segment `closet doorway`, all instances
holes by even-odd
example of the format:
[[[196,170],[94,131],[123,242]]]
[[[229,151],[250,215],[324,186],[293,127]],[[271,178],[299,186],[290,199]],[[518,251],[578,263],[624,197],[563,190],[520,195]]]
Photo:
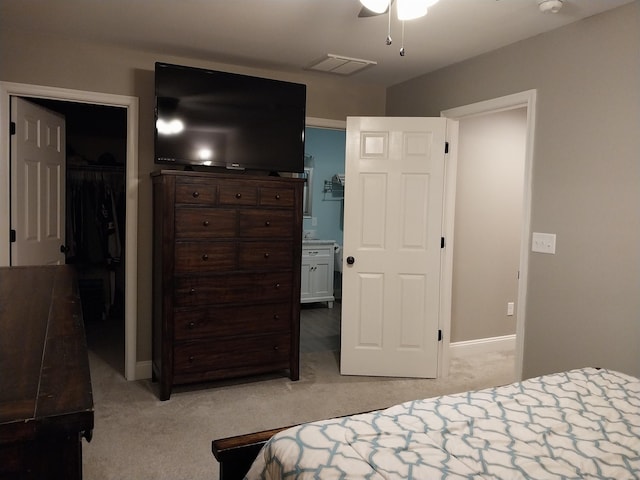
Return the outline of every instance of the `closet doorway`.
[[[124,376],[128,381],[146,377],[146,365],[137,363],[137,275],[138,183],[138,162],[137,158],[138,126],[138,101],[136,97],[18,83],[0,82],[0,145],[5,145],[0,163],[0,195],[4,201],[0,203],[0,232],[5,231],[7,235],[0,235],[0,265],[10,265],[10,245],[9,241],[10,217],[10,203],[9,134],[10,110],[11,96],[22,97],[27,100],[44,99],[92,105],[114,107],[124,112],[126,120],[125,126],[126,134],[126,163],[124,167],[124,177],[126,201],[124,222],[125,226],[123,250],[126,254],[123,267],[124,285],[124,362],[120,359],[120,364],[124,363]]]
[[[126,229],[125,179],[126,159],[127,119],[125,110],[117,107],[39,98],[23,98],[22,100],[63,116],[65,120],[65,178],[64,263],[73,266],[76,271],[85,327],[89,349],[115,370],[124,376],[124,297],[125,287],[124,264]]]
[[[115,370],[124,376],[125,326],[125,281],[124,268],[126,229],[126,172],[127,120],[126,111],[119,107],[37,98],[24,99],[64,116],[66,125],[65,263],[73,266],[76,270],[88,345],[90,350]]]

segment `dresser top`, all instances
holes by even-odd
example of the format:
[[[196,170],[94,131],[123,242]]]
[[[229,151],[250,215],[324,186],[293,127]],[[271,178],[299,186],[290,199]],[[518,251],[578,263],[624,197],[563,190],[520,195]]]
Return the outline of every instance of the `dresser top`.
[[[90,431],[93,427],[93,401],[85,333],[74,271],[71,266],[8,267],[0,268],[0,321],[3,331],[0,337],[0,377],[2,381],[0,392],[0,444],[3,439],[30,438],[37,434],[41,425],[46,425],[49,429],[58,427],[73,431]]]
[[[243,172],[222,170],[202,171],[192,171],[163,169],[151,172],[151,177],[171,176],[194,177],[198,177],[224,179],[235,180],[271,181],[275,182],[285,180],[285,181],[304,182],[304,178],[299,178],[292,176],[270,176],[266,171],[263,175],[261,172]]]

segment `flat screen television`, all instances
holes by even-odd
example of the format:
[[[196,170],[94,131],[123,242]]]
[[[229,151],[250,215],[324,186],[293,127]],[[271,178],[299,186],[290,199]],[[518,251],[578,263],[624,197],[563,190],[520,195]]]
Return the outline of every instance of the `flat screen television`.
[[[278,172],[304,172],[304,139],[306,96],[306,85],[238,74],[156,62],[155,67],[155,163],[189,166],[223,167],[227,169]]]

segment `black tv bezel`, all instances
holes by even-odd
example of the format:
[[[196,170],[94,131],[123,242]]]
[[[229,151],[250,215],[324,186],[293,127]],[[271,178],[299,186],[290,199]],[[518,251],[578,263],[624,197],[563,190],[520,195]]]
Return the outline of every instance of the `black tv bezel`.
[[[282,173],[304,173],[304,159],[306,115],[306,85],[299,83],[229,72],[175,64],[164,62],[155,62],[154,75],[154,163],[162,165],[171,165],[184,167],[189,170],[198,167],[204,169],[234,171]],[[231,159],[227,161],[218,161],[214,160],[209,163],[188,158],[170,158],[164,157],[158,151],[158,130],[156,124],[159,116],[158,105],[159,93],[165,85],[159,85],[158,69],[167,69],[176,72],[183,71],[188,74],[194,74],[204,76],[210,75],[222,81],[238,81],[244,84],[251,84],[263,91],[267,91],[276,87],[282,89],[291,89],[292,95],[297,94],[299,103],[296,107],[299,112],[299,142],[296,141],[296,159],[285,162],[272,162],[273,155],[267,158],[255,156],[255,161],[236,162]]]

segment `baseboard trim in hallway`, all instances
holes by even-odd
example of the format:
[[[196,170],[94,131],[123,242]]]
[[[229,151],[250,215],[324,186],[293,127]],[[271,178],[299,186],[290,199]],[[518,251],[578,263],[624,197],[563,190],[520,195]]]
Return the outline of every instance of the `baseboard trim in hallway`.
[[[496,337],[490,337],[465,341],[450,343],[450,357],[463,357],[474,356],[494,352],[514,351],[516,347],[516,334],[508,335]]]

